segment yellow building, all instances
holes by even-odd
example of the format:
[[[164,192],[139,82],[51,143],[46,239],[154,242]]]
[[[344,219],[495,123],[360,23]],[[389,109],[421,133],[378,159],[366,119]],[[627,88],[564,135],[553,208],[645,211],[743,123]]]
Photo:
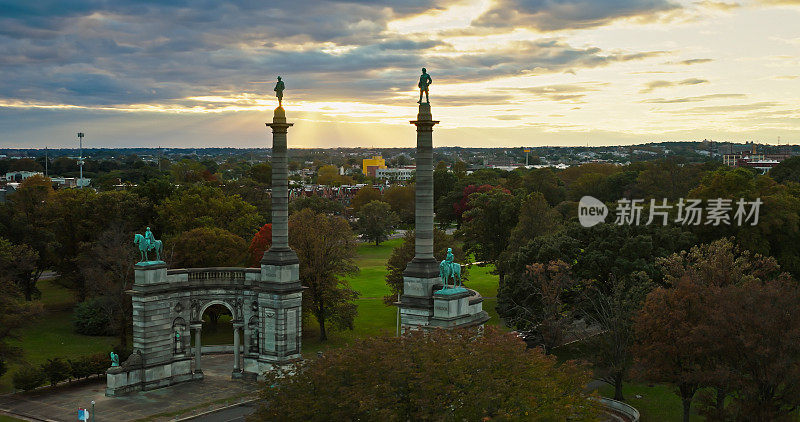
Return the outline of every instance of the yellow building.
[[[387,167],[384,159],[380,156],[375,156],[368,159],[362,159],[362,172],[367,175],[375,178],[377,169],[386,169]]]

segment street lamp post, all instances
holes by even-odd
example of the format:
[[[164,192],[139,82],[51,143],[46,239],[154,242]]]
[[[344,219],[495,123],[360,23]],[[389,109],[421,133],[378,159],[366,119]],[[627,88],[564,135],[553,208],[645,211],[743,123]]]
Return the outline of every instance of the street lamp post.
[[[91,402],[91,422],[95,422],[95,402],[93,399]]]

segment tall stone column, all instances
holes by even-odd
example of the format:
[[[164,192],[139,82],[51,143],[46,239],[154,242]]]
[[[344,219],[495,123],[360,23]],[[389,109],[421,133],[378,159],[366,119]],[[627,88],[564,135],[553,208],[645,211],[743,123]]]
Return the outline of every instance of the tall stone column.
[[[272,129],[273,135],[272,162],[272,193],[271,197],[272,205],[272,243],[270,249],[266,251],[262,259],[261,264],[274,264],[285,265],[289,263],[297,263],[297,255],[290,249],[288,241],[288,173],[287,150],[287,130],[294,124],[286,122],[285,110],[281,107],[277,107],[274,112],[273,123],[265,124]]]
[[[202,374],[201,364],[202,348],[201,331],[202,333],[202,324],[192,324],[191,327],[195,332],[195,363],[194,374]]]
[[[417,118],[409,123],[416,125],[417,137],[416,166],[415,255],[404,271],[404,293],[400,299],[401,321],[403,328],[411,328],[428,325],[430,318],[433,314],[433,286],[440,282],[438,264],[433,255],[434,208],[433,199],[433,143],[432,138],[433,126],[440,122],[432,119],[430,105],[422,102],[419,106]]]
[[[287,151],[287,132],[292,123],[287,123],[285,112],[281,106],[274,110],[273,122],[266,125],[272,129],[273,137],[272,164],[272,244],[261,260],[261,279],[259,284],[258,305],[258,332],[250,335],[259,340],[259,353],[257,358],[246,356],[244,360],[244,377],[249,378],[256,378],[277,365],[286,364],[301,358],[301,345],[302,287],[299,277],[299,261],[294,251],[290,248],[288,240],[288,174]]]

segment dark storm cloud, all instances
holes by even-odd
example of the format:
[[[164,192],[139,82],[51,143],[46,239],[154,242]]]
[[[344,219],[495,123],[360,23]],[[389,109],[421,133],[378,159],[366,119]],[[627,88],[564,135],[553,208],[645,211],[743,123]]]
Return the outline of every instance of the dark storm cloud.
[[[663,12],[679,8],[677,4],[667,0],[495,0],[490,9],[472,23],[477,26],[500,27],[527,27],[545,31],[594,27],[604,25],[620,18],[635,17],[645,19],[651,19]]]
[[[480,53],[456,51],[453,46],[437,40],[404,37],[386,32],[387,21],[440,8],[438,0],[394,1],[251,1],[170,0],[128,1],[84,0],[0,1],[0,96],[0,100],[90,106],[128,105],[137,103],[191,105],[183,99],[190,97],[247,93],[272,95],[271,84],[277,74],[286,77],[287,94],[298,100],[339,100],[352,98],[390,104],[398,91],[414,89],[419,68],[427,65],[433,74],[434,83],[482,81],[518,75],[565,72],[657,56],[660,52],[631,53],[602,51],[598,48],[576,48],[556,38],[513,43],[504,48]],[[442,98],[446,103],[464,101]]]

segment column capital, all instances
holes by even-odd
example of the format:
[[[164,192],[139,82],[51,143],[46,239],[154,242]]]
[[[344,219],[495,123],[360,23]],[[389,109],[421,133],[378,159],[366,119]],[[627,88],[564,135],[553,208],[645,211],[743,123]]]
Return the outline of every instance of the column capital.
[[[426,129],[431,130],[433,126],[439,123],[441,121],[425,120],[413,120],[409,123],[416,125],[418,130]]]
[[[293,123],[277,122],[273,122],[275,123],[266,123],[266,126],[271,128],[274,134],[275,133],[287,133],[289,127],[293,126]]]
[[[191,323],[190,326],[191,329],[196,330],[202,330],[202,323]]]

